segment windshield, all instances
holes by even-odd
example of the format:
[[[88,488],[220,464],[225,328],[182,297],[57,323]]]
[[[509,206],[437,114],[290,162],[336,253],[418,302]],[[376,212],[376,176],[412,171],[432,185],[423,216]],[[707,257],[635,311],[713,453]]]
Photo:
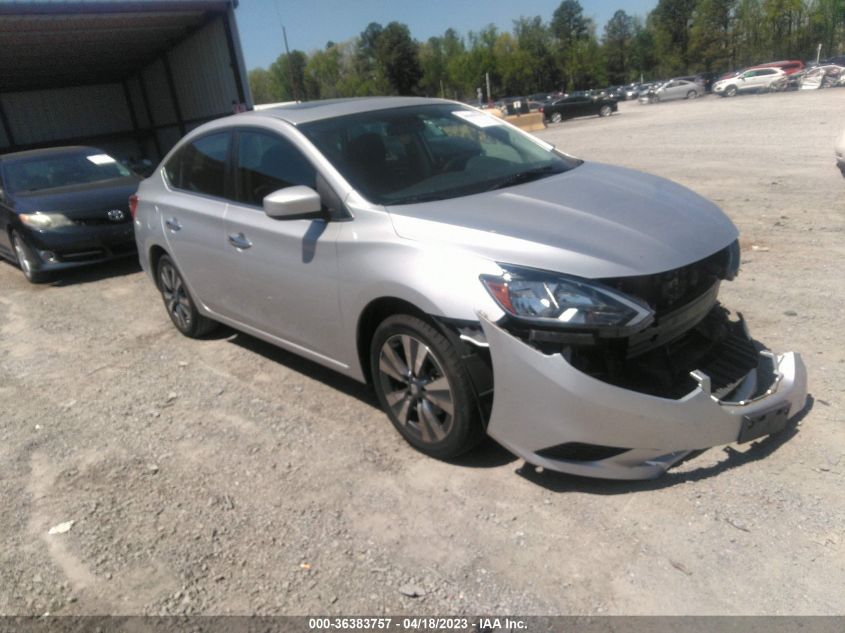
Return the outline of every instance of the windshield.
[[[77,153],[64,153],[39,156],[6,162],[3,167],[6,186],[11,193],[27,192],[79,184],[83,184],[129,176],[131,172],[109,155],[93,150],[88,150]]]
[[[564,172],[579,165],[581,161],[557,153],[548,145],[511,129],[495,117],[454,104],[437,104],[376,111],[324,120],[301,125],[300,129],[355,188],[371,201],[388,206],[453,198],[518,184]]]

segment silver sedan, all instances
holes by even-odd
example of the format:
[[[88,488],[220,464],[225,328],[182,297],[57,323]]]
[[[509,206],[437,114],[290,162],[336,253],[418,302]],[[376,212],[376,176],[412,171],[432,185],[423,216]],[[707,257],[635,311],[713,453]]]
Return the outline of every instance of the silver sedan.
[[[653,100],[658,101],[665,101],[681,99],[694,99],[704,94],[704,88],[696,83],[685,80],[673,79],[661,85],[654,91]]]
[[[529,463],[568,473],[626,479],[657,477],[692,451],[779,432],[806,404],[806,374],[799,354],[758,352],[741,319],[735,319],[717,302],[720,283],[738,273],[738,230],[715,205],[677,184],[635,171],[579,160],[493,116],[455,102],[410,98],[376,98],[295,104],[214,121],[197,128],[176,145],[153,175],[142,183],[132,206],[141,263],[159,289],[170,320],[185,336],[200,337],[222,322],[371,385],[395,429],[414,447],[436,458],[450,458],[472,449],[486,433]]]

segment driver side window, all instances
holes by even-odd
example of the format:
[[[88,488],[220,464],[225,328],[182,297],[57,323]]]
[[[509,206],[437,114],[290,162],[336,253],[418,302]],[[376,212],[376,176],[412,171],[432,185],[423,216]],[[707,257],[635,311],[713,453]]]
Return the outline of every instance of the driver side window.
[[[237,194],[239,203],[262,207],[264,197],[282,188],[301,185],[316,189],[316,171],[306,157],[290,141],[269,132],[244,130],[239,133],[236,170]]]

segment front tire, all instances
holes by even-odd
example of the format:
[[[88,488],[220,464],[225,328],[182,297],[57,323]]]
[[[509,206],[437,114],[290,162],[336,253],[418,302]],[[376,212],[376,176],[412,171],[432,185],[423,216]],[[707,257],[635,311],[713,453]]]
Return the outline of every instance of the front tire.
[[[607,105],[603,105],[600,109],[598,113],[600,117],[607,117],[611,115],[612,114],[612,110],[611,106]]]
[[[216,327],[217,323],[199,314],[195,304],[181,275],[172,259],[164,254],[158,261],[157,270],[157,283],[169,316],[176,327],[183,335],[192,338],[198,338],[208,333]]]
[[[736,86],[730,85],[732,86],[729,86],[725,89],[724,94],[727,97],[732,97],[736,96],[737,92],[737,90]]]
[[[382,407],[397,430],[407,442],[421,452],[439,459],[455,458],[475,447],[483,436],[481,417],[470,378],[458,352],[446,338],[430,324],[414,316],[400,314],[389,317],[377,327],[370,348],[370,368],[376,393]]]
[[[11,240],[17,263],[27,280],[31,283],[36,284],[43,283],[49,280],[50,274],[37,270],[35,260],[29,247],[17,231],[12,231],[11,236]]]

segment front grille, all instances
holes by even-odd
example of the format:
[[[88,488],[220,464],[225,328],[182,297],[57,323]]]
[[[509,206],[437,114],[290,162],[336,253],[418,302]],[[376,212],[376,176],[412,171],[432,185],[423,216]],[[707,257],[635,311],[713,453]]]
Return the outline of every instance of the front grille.
[[[680,398],[692,391],[697,383],[689,373],[698,369],[710,377],[712,394],[721,398],[733,391],[742,379],[761,364],[757,346],[747,335],[742,321],[730,321],[726,310],[717,304],[696,326],[678,338],[634,358],[626,357],[622,350],[607,348],[573,350],[571,362],[576,368],[604,382],[650,395],[669,398]],[[758,374],[767,373],[761,370]]]
[[[73,219],[74,224],[81,226],[91,226],[116,225],[125,224],[132,221],[131,217],[128,211],[126,211],[123,220],[117,221],[113,221],[106,217],[97,217]]]
[[[708,257],[688,265],[658,274],[599,280],[605,284],[629,295],[637,297],[647,302],[655,311],[658,317],[663,313],[670,312],[697,298],[711,288],[716,281],[727,278],[731,260],[730,245]]]

